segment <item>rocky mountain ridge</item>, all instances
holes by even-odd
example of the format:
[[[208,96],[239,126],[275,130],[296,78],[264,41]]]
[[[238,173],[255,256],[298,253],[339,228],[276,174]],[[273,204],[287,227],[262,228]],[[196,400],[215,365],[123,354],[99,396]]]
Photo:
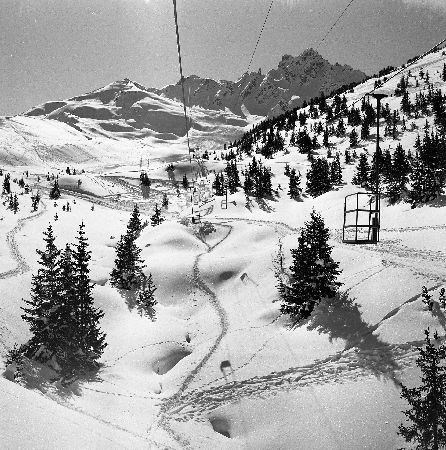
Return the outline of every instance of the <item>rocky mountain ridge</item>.
[[[260,70],[256,72],[246,73],[235,82],[224,80],[218,81],[193,75],[185,78],[186,103],[190,106],[200,106],[207,109],[223,110],[227,108],[236,114],[241,115],[245,113],[243,105],[251,115],[268,116],[273,116],[295,107],[302,105],[303,101],[317,96],[322,92],[328,94],[340,87],[347,84],[360,82],[366,79],[366,74],[347,65],[332,64],[325,59],[311,47],[298,56],[284,55],[276,68],[263,75]],[[180,81],[174,85],[169,85],[161,89],[148,89],[151,91],[169,98],[181,101],[182,97]]]

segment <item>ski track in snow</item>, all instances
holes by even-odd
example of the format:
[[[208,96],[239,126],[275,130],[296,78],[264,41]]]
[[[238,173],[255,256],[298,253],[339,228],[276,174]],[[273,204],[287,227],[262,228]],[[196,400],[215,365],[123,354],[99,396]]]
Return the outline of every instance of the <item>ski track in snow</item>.
[[[194,390],[181,398],[181,405],[171,411],[177,421],[187,421],[191,420],[206,421],[205,416],[213,410],[226,404],[233,403],[243,398],[258,399],[263,399],[283,392],[296,390],[310,385],[332,383],[341,383],[347,381],[370,376],[372,373],[370,368],[364,368],[364,358],[367,358],[368,365],[375,364],[377,372],[382,374],[383,366],[389,364],[381,354],[382,348],[367,350],[360,350],[352,349],[348,351],[342,351],[323,360],[319,360],[309,365],[289,368],[285,370],[219,385],[211,388]],[[422,341],[400,345],[392,345],[390,350],[392,359],[399,369],[411,366],[418,354],[416,346],[422,344]],[[391,365],[388,369],[392,369]]]
[[[228,233],[218,242],[212,246],[203,241],[207,247],[206,251],[196,256],[193,267],[193,281],[196,287],[206,294],[219,319],[220,333],[212,338],[206,340],[214,340],[206,354],[184,380],[175,394],[163,400],[154,426],[161,428],[183,448],[190,448],[190,442],[172,429],[170,421],[207,421],[205,414],[221,406],[238,401],[241,397],[250,398],[264,398],[281,392],[301,389],[309,385],[347,381],[371,375],[370,362],[376,364],[378,373],[383,374],[381,365],[389,362],[383,361],[382,348],[358,349],[353,342],[343,350],[323,360],[316,360],[314,363],[250,378],[209,387],[210,385],[221,382],[225,377],[218,378],[190,392],[185,392],[196,376],[215,352],[226,334],[241,331],[240,329],[230,331],[226,312],[215,294],[200,276],[199,264],[201,257],[211,252],[231,234],[233,228],[225,222],[245,222],[273,227],[276,233],[283,234],[298,233],[301,228],[294,228],[283,222],[235,217],[213,217],[210,221],[229,229]],[[439,251],[417,250],[398,244],[393,241],[383,241],[377,246],[350,246],[342,243],[340,230],[333,230],[332,239],[337,245],[341,245],[362,253],[366,251],[382,255],[384,265],[402,266],[439,283],[429,290],[437,289],[446,279],[446,273],[442,266],[446,258],[446,254]],[[12,257],[17,263],[16,268],[0,273],[0,279],[16,276],[29,270],[29,266],[19,251],[15,237],[25,224],[44,213],[44,208],[36,214],[20,219],[15,227],[7,233],[6,240]],[[388,346],[393,361],[399,369],[410,366],[418,354],[417,347],[423,343],[418,341]],[[129,200],[109,200],[83,193],[64,189],[66,193],[109,208],[131,211],[134,203]],[[409,299],[389,313],[369,330],[367,334],[373,333],[381,323],[393,316],[406,304],[419,299],[420,294]],[[83,386],[85,389],[105,394],[133,398],[159,399],[160,397],[102,391]],[[234,373],[245,367],[254,360],[274,337],[268,339],[241,365],[233,369]],[[97,420],[144,439],[149,443],[166,448],[171,448],[95,416]],[[395,228],[384,230],[391,232],[406,232],[430,229],[446,229],[446,226]],[[125,187],[131,193],[136,194],[137,188],[126,182],[121,182],[114,179],[110,181]],[[58,401],[63,405],[87,415],[91,414],[67,403]],[[386,268],[381,267],[357,283],[362,283]],[[136,348],[106,363],[113,364],[130,353],[140,348]],[[428,271],[420,269],[421,262],[429,267]],[[368,359],[368,367],[363,366],[364,357]],[[281,316],[263,326],[270,326]],[[149,345],[162,345],[162,342]]]
[[[380,376],[386,375],[396,383],[399,383],[394,372],[413,365],[418,353],[418,348],[424,341],[419,341],[388,345],[386,350],[387,356],[382,356],[383,346],[372,348],[359,348],[361,342],[373,333],[385,321],[397,314],[403,306],[419,299],[422,294],[417,294],[389,312],[377,323],[369,327],[368,331],[354,342],[349,343],[345,349],[323,360],[317,360],[311,364],[238,381],[231,382],[208,388],[211,385],[223,381],[224,377],[220,377],[188,393],[183,389],[176,394],[175,400],[179,405],[175,407],[170,407],[168,411],[176,421],[207,421],[206,414],[223,405],[238,401],[241,397],[250,398],[264,398],[281,392],[299,389],[309,385],[349,381],[373,375]],[[446,280],[446,272],[442,267],[446,258],[445,254],[439,251],[417,250],[390,242],[382,242],[377,246],[368,246],[364,245],[350,246],[342,243],[342,235],[340,230],[333,230],[332,239],[338,245],[344,246],[359,252],[367,251],[382,254],[384,267],[374,266],[375,270],[356,284],[360,284],[384,270],[388,265],[405,267],[438,283],[428,291],[438,289]],[[271,226],[279,233],[278,226],[294,233],[300,232],[300,228],[294,228],[282,222],[231,217],[216,217],[211,220],[255,223]],[[434,226],[387,229],[385,231],[407,232],[429,229],[445,229],[446,226]],[[247,366],[266,346],[271,339],[269,339],[241,365],[232,369],[234,373]],[[429,271],[421,270],[421,264],[429,263]],[[442,324],[446,332],[446,320],[442,320]],[[184,444],[178,436],[177,442]],[[348,291],[357,285],[348,287]],[[237,331],[232,329],[229,333]],[[363,363],[367,358],[367,364]]]
[[[217,349],[228,330],[228,321],[226,312],[214,291],[211,290],[201,278],[199,268],[199,263],[202,256],[210,253],[228,237],[232,231],[232,227],[227,225],[222,225],[229,229],[228,233],[220,240],[212,246],[208,245],[203,239],[202,241],[207,247],[206,251],[196,256],[193,267],[193,280],[196,287],[207,295],[211,305],[217,314],[219,321],[220,331],[214,342],[205,355],[184,380],[175,394],[165,400],[160,409],[158,416],[158,422],[155,426],[161,427],[176,441],[183,447],[190,447],[190,442],[175,432],[171,427],[169,422],[171,418],[170,412],[178,403],[183,394],[199,372],[204,366]]]
[[[27,216],[18,220],[16,225],[6,235],[6,242],[12,258],[18,265],[13,269],[0,273],[0,279],[4,279],[13,277],[26,272],[30,270],[29,266],[26,262],[24,258],[19,251],[17,243],[15,239],[16,235],[23,227],[26,223],[31,221],[41,216],[46,210],[46,205],[42,202],[43,207],[38,213]]]
[[[18,220],[16,225],[6,234],[6,241],[11,257],[17,264],[15,268],[0,273],[0,279],[5,279],[14,277],[27,272],[30,268],[24,257],[20,252],[15,238],[17,233],[23,228],[25,224],[41,216],[46,210],[46,205],[41,201],[41,210],[38,212],[22,218]],[[7,326],[3,314],[0,320],[4,323],[0,325],[0,335],[8,334],[12,333]]]

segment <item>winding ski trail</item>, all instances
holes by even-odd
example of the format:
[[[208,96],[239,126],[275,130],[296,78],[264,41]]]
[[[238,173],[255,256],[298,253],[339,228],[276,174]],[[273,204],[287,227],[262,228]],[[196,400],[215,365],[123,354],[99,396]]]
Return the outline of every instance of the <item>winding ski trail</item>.
[[[16,236],[19,231],[23,228],[25,224],[34,220],[42,215],[46,210],[46,205],[41,201],[42,209],[38,213],[29,215],[18,220],[16,225],[6,234],[6,240],[8,248],[12,258],[18,265],[13,269],[0,273],[0,279],[4,279],[13,277],[26,272],[30,270],[30,268],[26,261],[24,257],[20,252],[16,240]]]
[[[41,210],[35,214],[31,214],[18,220],[16,225],[11,230],[6,233],[6,241],[12,260],[16,262],[16,267],[14,268],[0,273],[0,280],[11,278],[27,272],[31,269],[26,261],[24,256],[20,253],[16,238],[17,233],[28,223],[40,217],[46,210],[46,205],[41,201]],[[11,333],[7,325],[3,313],[0,316],[0,338]],[[3,339],[0,340],[2,343]]]
[[[205,355],[183,381],[176,393],[164,401],[158,414],[158,422],[155,426],[161,427],[176,441],[183,447],[188,447],[189,443],[185,438],[177,434],[171,427],[169,422],[171,418],[170,411],[175,408],[183,394],[200,371],[215,352],[228,330],[228,321],[227,314],[214,291],[204,282],[200,275],[199,264],[202,257],[210,253],[219,245],[226,240],[232,231],[232,227],[228,225],[220,225],[228,228],[228,233],[215,244],[211,246],[203,240],[202,241],[207,247],[206,251],[201,253],[196,256],[193,266],[193,280],[196,287],[208,296],[209,301],[215,312],[218,318],[220,330],[213,343],[209,348]]]

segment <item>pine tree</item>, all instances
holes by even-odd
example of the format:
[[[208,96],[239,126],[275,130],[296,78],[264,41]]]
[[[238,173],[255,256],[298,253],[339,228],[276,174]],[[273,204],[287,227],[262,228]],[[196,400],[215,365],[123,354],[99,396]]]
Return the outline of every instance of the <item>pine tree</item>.
[[[259,168],[258,177],[256,178],[255,189],[255,193],[257,198],[270,197],[272,194],[271,169],[263,166],[259,163]]]
[[[139,208],[137,203],[135,203],[134,206],[131,217],[128,223],[127,228],[127,232],[135,234],[135,238],[138,237],[143,227],[141,222]]]
[[[152,279],[152,274],[150,273],[148,277],[143,275],[141,282],[141,284],[136,301],[137,310],[141,316],[144,314],[151,316],[153,315],[153,308],[157,303],[154,294],[157,288],[155,286]]]
[[[380,161],[380,171],[381,171],[384,178],[389,178],[387,177],[391,176],[392,170],[392,156],[389,149],[386,149],[382,155],[382,157]]]
[[[249,172],[247,170],[244,175],[244,181],[243,188],[246,196],[247,196],[252,193],[254,185],[253,180]],[[217,192],[216,190],[216,194],[217,196]]]
[[[162,203],[162,207],[166,209],[168,208],[169,204],[168,198],[166,193],[164,193],[163,196]]]
[[[148,176],[146,172],[141,172],[140,177],[140,181],[141,193],[144,199],[145,198],[149,198],[150,194],[151,181]]]
[[[364,120],[361,127],[361,139],[363,140],[367,140],[369,137],[370,133],[369,128],[369,123]]]
[[[21,318],[28,323],[32,336],[26,345],[25,355],[30,358],[34,358],[44,363],[53,357],[57,340],[54,331],[53,312],[60,302],[60,280],[59,276],[60,270],[59,259],[60,251],[56,246],[52,227],[50,224],[44,233],[45,250],[36,250],[40,258],[38,262],[40,266],[36,275],[32,275],[31,300],[24,300],[27,306],[21,310],[25,311]]]
[[[301,176],[300,173],[296,175],[296,171],[294,168],[290,171],[289,182],[289,189],[288,194],[290,198],[295,200],[299,199],[302,192],[302,190],[300,184],[301,180]]]
[[[37,211],[39,203],[40,203],[40,194],[38,192],[33,196],[31,197],[32,203],[32,209],[33,211]]]
[[[155,205],[155,209],[154,213],[151,217],[151,225],[154,226],[160,225],[165,219],[162,217],[161,213],[161,209],[159,208],[157,202]]]
[[[391,167],[390,172],[388,176],[389,190],[390,197],[393,202],[399,199],[402,193],[405,189],[408,181],[408,176],[410,172],[410,165],[403,148],[399,143],[393,155]]]
[[[323,140],[323,145],[326,149],[327,148],[330,146],[329,139],[329,135],[327,127],[326,127],[324,131]]]
[[[402,112],[406,114],[408,116],[410,116],[413,107],[410,101],[409,95],[407,91],[405,91],[402,98],[401,103],[401,108]]]
[[[366,123],[368,127],[369,126],[375,123],[376,119],[376,113],[375,109],[369,102],[365,103],[364,114],[363,124]]]
[[[330,175],[331,183],[335,185],[338,185],[342,183],[342,168],[341,166],[339,153],[336,153],[335,157],[331,165],[330,166]]]
[[[313,143],[311,138],[307,132],[306,128],[302,129],[304,130],[298,132],[298,135],[296,141],[297,144],[301,153],[310,153],[313,148]]]
[[[235,161],[231,159],[231,162],[228,162],[226,167],[225,170],[227,176],[228,184],[228,188],[230,192],[230,193],[234,193],[237,191],[237,187],[240,186],[240,181],[237,166]]]
[[[404,412],[410,425],[400,424],[398,433],[408,442],[415,442],[418,449],[427,449],[438,450],[446,445],[446,367],[443,362],[446,357],[446,348],[445,344],[437,346],[431,339],[429,329],[425,331],[425,348],[419,348],[420,354],[416,361],[417,366],[421,369],[422,377],[422,382],[421,386],[410,389],[402,385],[401,397],[412,407]],[[438,334],[434,333],[434,340],[438,340]]]
[[[307,171],[307,183],[306,190],[312,197],[316,197],[322,194],[331,190],[332,186],[330,175],[330,170],[328,162],[325,158],[318,158],[312,160],[311,164],[311,168]]]
[[[345,156],[345,164],[350,164],[351,162],[351,155],[349,150],[347,149],[346,149],[344,154]]]
[[[344,136],[346,130],[345,129],[345,125],[343,119],[340,119],[337,126],[336,133],[337,136],[340,137]]]
[[[410,201],[413,207],[420,203],[424,202],[426,200],[425,189],[425,185],[424,181],[426,177],[426,168],[419,156],[418,152],[412,162],[410,181],[410,189],[408,195]]]
[[[115,265],[110,275],[110,281],[112,285],[120,289],[130,290],[139,286],[142,275],[142,270],[144,266],[142,259],[140,258],[141,250],[135,243],[135,235],[128,231],[125,235],[122,235],[116,247],[116,252]]]
[[[298,249],[291,249],[293,263],[290,268],[289,285],[287,286],[282,282],[280,287],[282,303],[280,308],[282,313],[289,314],[296,323],[300,320],[308,317],[316,306],[322,299],[334,297],[341,283],[335,280],[340,273],[339,264],[333,261],[331,254],[332,248],[328,245],[329,233],[320,214],[313,211],[309,221],[305,222],[304,227],[298,239]]]
[[[49,198],[55,200],[56,200],[61,197],[59,196],[61,195],[57,179],[54,182],[53,188],[51,190],[49,194]]]
[[[397,137],[398,132],[397,125],[399,121],[399,115],[398,115],[396,110],[393,111],[392,124],[392,128],[391,132],[393,140],[395,140]]]
[[[9,200],[9,204],[8,208],[12,210],[14,213],[15,215],[18,211],[19,207],[19,203],[17,195],[18,194],[14,194],[14,196],[11,192]]]
[[[189,182],[187,177],[185,173],[183,176],[182,184],[184,188],[184,189],[188,189],[189,187]]]
[[[441,194],[446,182],[446,140],[444,135],[441,136],[432,132],[430,136],[426,130],[422,143],[416,143],[419,148],[416,158],[412,161],[412,171],[410,179],[411,188],[409,194],[413,206],[421,202],[427,202],[435,198]]]
[[[77,365],[76,360],[78,340],[76,334],[79,325],[77,319],[78,313],[77,294],[75,284],[75,271],[72,251],[71,247],[67,244],[60,257],[60,269],[59,276],[60,292],[60,302],[56,319],[58,335],[57,357],[62,367],[62,373],[65,378],[69,378],[74,372]]]
[[[213,187],[216,196],[223,196],[224,194],[224,182],[223,175],[221,174],[216,174],[215,177],[215,179],[213,183]]]
[[[9,194],[11,193],[10,184],[10,175],[9,173],[4,176],[3,185],[3,193],[5,194]]]
[[[384,159],[383,154],[381,148],[379,148],[378,151],[373,153],[371,162],[370,167],[369,177],[367,187],[372,190],[376,189],[376,183],[377,177],[379,180],[379,189],[381,186],[381,182],[383,177],[384,167]],[[378,158],[378,175],[377,173],[377,169],[376,158]]]
[[[441,90],[437,90],[433,96],[432,101],[432,109],[435,118],[434,122],[438,129],[442,134],[446,133],[446,96],[443,96]]]
[[[99,329],[99,321],[104,315],[103,311],[94,307],[94,301],[92,293],[93,285],[90,278],[89,262],[91,258],[91,253],[88,248],[88,241],[84,232],[85,225],[81,223],[72,253],[74,277],[73,278],[73,287],[75,294],[76,307],[74,308],[78,325],[75,335],[75,343],[76,347],[75,364],[77,372],[82,372],[97,368],[97,362],[106,346],[105,339],[105,334]]]
[[[364,153],[362,153],[359,158],[359,160],[354,177],[353,176],[352,183],[359,185],[362,187],[364,187],[368,185],[370,177],[370,166],[368,162],[367,155]]]
[[[350,134],[349,140],[350,144],[350,147],[354,147],[358,145],[358,134],[355,128],[353,128]]]

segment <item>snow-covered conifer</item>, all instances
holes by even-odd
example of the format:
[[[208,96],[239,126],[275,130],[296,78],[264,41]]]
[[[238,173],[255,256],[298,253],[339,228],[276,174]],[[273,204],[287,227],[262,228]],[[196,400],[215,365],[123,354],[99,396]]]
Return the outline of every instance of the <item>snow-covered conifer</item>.
[[[154,213],[151,217],[151,225],[154,226],[160,225],[165,219],[163,218],[161,214],[161,210],[156,202],[155,206],[155,210]]]
[[[295,200],[300,198],[301,192],[302,194],[302,189],[300,185],[301,180],[301,176],[300,173],[297,174],[295,169],[294,168],[290,171],[289,182],[289,190],[288,194],[290,198]]]
[[[137,238],[140,232],[143,227],[141,222],[139,208],[137,203],[135,203],[134,206],[131,217],[128,223],[127,228],[127,232],[133,233]]]
[[[446,356],[446,346],[434,343],[440,339],[435,331],[434,342],[431,338],[429,328],[425,332],[425,346],[419,349],[420,355],[415,362],[421,371],[421,386],[411,388],[401,385],[402,390],[401,397],[409,403],[410,409],[403,412],[407,418],[405,423],[400,425],[398,433],[408,442],[417,444],[417,448],[438,450],[446,446],[446,367],[444,363]]]
[[[103,311],[95,307],[92,293],[93,285],[90,278],[89,262],[91,258],[91,252],[88,248],[88,242],[84,230],[85,226],[82,222],[76,237],[77,243],[73,245],[72,255],[74,276],[73,277],[73,287],[75,295],[75,312],[78,326],[75,333],[76,356],[75,356],[76,372],[88,371],[97,367],[97,362],[106,346],[105,339],[105,335],[101,330],[99,326],[99,321],[104,315]]]
[[[153,307],[157,304],[154,294],[157,288],[155,286],[152,279],[152,274],[150,273],[148,277],[144,275],[142,276],[140,288],[137,295],[136,304],[137,309],[140,314],[141,315],[145,314],[152,315],[153,311]]]
[[[53,315],[54,308],[58,307],[60,300],[60,266],[59,259],[60,251],[56,246],[52,227],[50,224],[44,234],[45,250],[36,250],[39,257],[39,268],[36,275],[32,275],[31,294],[31,300],[24,300],[27,306],[23,308],[24,313],[22,317],[29,325],[30,331],[32,335],[26,346],[26,356],[37,359],[43,362],[47,361],[54,355],[55,336],[53,335],[54,329],[51,322]]]
[[[329,233],[320,214],[313,211],[310,216],[310,220],[306,222],[298,239],[298,249],[290,249],[294,261],[289,269],[290,273],[288,286],[282,286],[282,297],[281,312],[290,315],[295,322],[308,317],[316,306],[322,299],[334,297],[340,284],[336,279],[340,273],[339,264],[332,259],[331,254],[332,247],[328,245]]]
[[[311,164],[311,168],[307,171],[307,181],[306,190],[312,197],[316,197],[322,194],[331,190],[332,186],[330,175],[330,170],[328,162],[325,158],[317,158],[312,160]]]

